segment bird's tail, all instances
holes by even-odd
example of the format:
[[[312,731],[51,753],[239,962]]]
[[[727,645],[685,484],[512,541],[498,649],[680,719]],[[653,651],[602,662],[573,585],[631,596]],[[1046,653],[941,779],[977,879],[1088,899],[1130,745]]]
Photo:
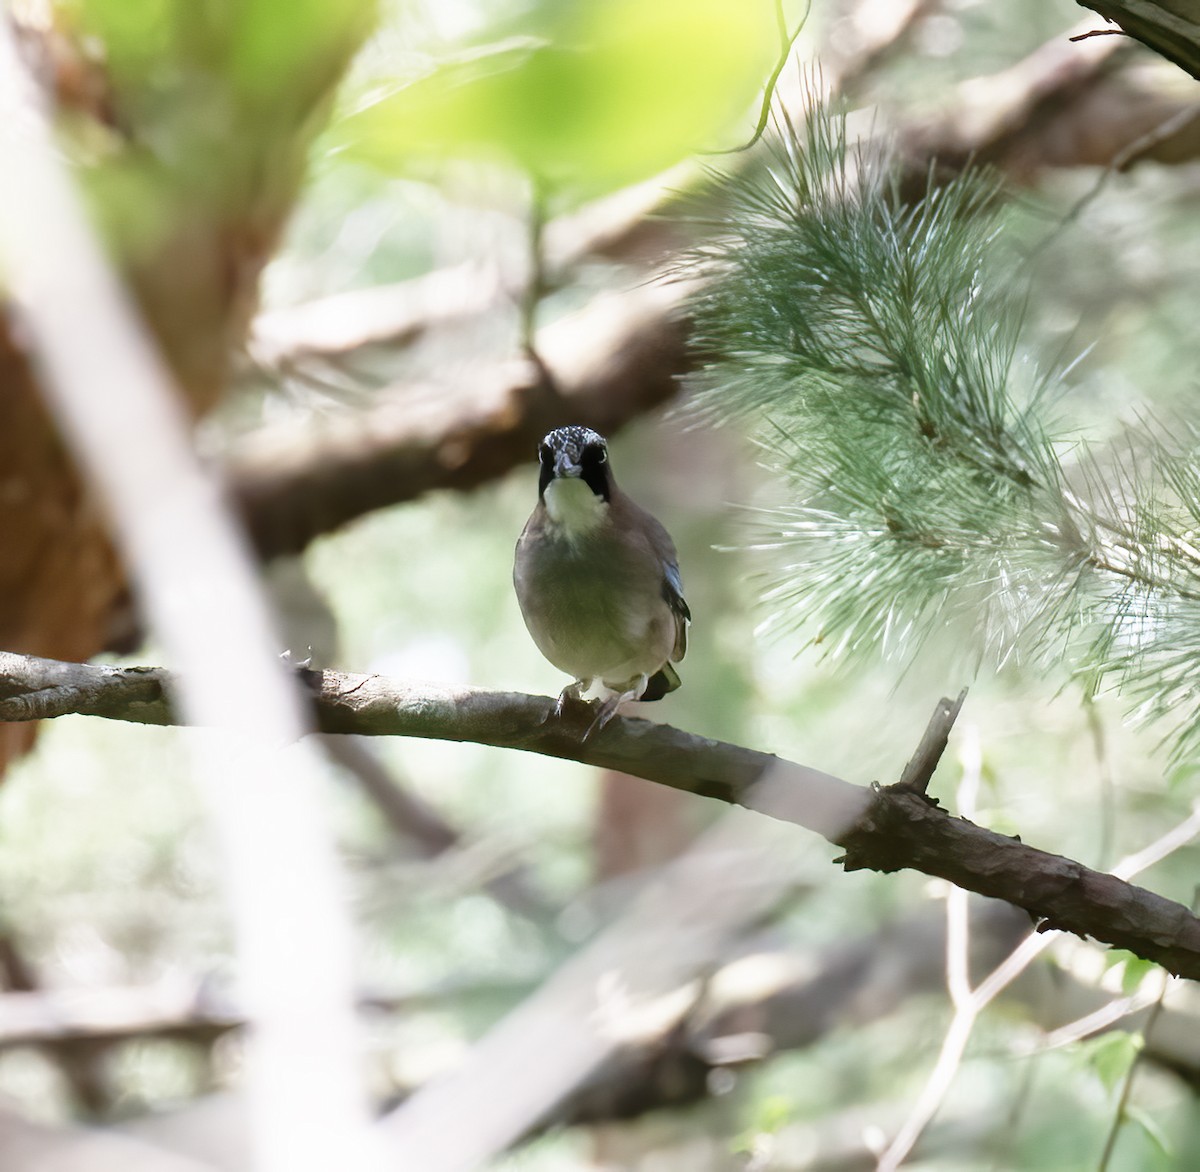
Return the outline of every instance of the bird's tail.
[[[661,699],[668,693],[680,687],[682,681],[672,664],[668,663],[648,679],[646,687],[639,699],[643,701],[652,701]]]

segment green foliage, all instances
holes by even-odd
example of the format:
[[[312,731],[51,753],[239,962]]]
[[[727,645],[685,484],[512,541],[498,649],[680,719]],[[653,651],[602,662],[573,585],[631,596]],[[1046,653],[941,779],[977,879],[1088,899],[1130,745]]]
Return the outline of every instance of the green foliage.
[[[1179,1167],[1172,1163],[1175,1153],[1175,1148],[1163,1129],[1146,1111],[1135,1105],[1127,1105],[1124,1115],[1125,1119],[1136,1125],[1140,1132],[1150,1143],[1158,1156],[1168,1162],[1167,1166]]]
[[[1124,949],[1112,949],[1104,954],[1106,969],[1122,965],[1121,987],[1123,995],[1130,996],[1138,990],[1146,976],[1161,967]]]
[[[702,351],[717,356],[703,378],[702,404],[711,415],[755,420],[770,462],[786,481],[793,503],[766,516],[764,543],[787,555],[766,597],[778,626],[806,629],[832,653],[910,656],[932,633],[951,626],[980,662],[1061,661],[1093,687],[1112,677],[1126,687],[1143,716],[1171,715],[1184,727],[1183,748],[1200,747],[1200,717],[1192,666],[1200,653],[1200,485],[1193,434],[1170,443],[1145,426],[1119,451],[1097,452],[1056,432],[1053,397],[1066,372],[1040,371],[1021,345],[1026,303],[1014,274],[997,272],[1003,227],[994,180],[971,172],[905,206],[886,157],[847,149],[844,122],[817,110],[802,135],[786,125],[765,168],[726,180],[723,235],[695,258],[707,281],[696,305]]]
[[[192,212],[245,215],[252,200],[268,227],[280,193],[292,192],[304,165],[314,116],[330,96],[346,64],[373,21],[375,0],[236,0],[199,4],[186,0],[56,0],[56,16],[66,32],[91,48],[102,59],[106,114],[97,124],[76,116],[66,127],[75,152],[90,164],[83,173],[107,238],[119,255],[131,258],[153,251]]]
[[[235,101],[257,102],[328,80],[331,48],[343,44],[351,48],[365,32],[375,8],[372,0],[228,0],[200,5],[186,0],[58,0],[58,9],[74,28],[100,46],[119,97],[146,102],[188,88],[194,97],[203,97],[203,79]],[[321,77],[305,81],[305,73],[316,69]]]
[[[1082,1057],[1098,1077],[1109,1093],[1114,1092],[1127,1076],[1143,1047],[1142,1035],[1120,1030],[1113,1030],[1080,1043]]]
[[[732,132],[762,84],[775,45],[771,6],[763,0],[748,5],[727,0],[606,0],[566,4],[544,0],[514,24],[490,31],[492,40],[438,61],[426,74],[373,99],[345,120],[340,132],[351,152],[386,167],[407,167],[415,158],[485,154],[515,163],[546,184],[595,191],[643,178]]]

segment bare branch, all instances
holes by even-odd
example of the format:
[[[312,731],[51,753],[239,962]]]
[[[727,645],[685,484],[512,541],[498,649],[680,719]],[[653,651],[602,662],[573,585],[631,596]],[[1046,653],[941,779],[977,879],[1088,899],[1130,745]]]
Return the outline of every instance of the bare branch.
[[[0,1112],[0,1166],[9,1169],[53,1169],[57,1172],[219,1172],[213,1164],[173,1153],[154,1143],[105,1131],[50,1126],[23,1119],[9,1109]]]
[[[967,690],[963,688],[956,700],[943,697],[939,702],[914,755],[904,769],[897,787],[924,794],[948,743],[949,734],[966,698]]]
[[[613,769],[800,825],[845,848],[844,867],[888,872],[910,868],[1026,909],[1044,930],[1059,929],[1132,951],[1180,976],[1200,978],[1200,921],[1184,906],[1075,861],[1037,849],[932,807],[924,797],[902,790],[860,786],[772,755],[634,718],[617,718],[599,734],[582,740],[593,713],[585,705],[571,706],[556,719],[553,698],[478,689],[405,684],[377,676],[302,670],[312,698],[317,722],[323,732],[408,736],[475,743],[526,751]],[[128,669],[58,662],[0,652],[0,720],[27,720],[74,713],[153,724],[178,724],[169,701],[173,678],[160,668]]]
[[[300,551],[314,538],[370,510],[411,499],[435,488],[473,489],[533,457],[540,436],[555,426],[579,422],[611,435],[636,416],[671,398],[692,361],[678,310],[686,285],[657,283],[600,298],[585,310],[539,332],[538,353],[553,377],[550,384],[534,362],[513,360],[493,369],[477,386],[467,407],[455,397],[431,392],[416,409],[417,388],[385,393],[372,409],[323,418],[319,423],[275,428],[252,435],[236,447],[226,462],[234,493],[258,552],[265,558]]]

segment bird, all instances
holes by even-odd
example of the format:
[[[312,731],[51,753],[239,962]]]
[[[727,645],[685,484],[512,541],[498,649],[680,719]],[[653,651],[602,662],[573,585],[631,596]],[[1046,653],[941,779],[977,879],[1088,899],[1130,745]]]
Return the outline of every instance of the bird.
[[[658,700],[681,685],[674,666],[686,653],[691,614],[684,596],[676,549],[664,526],[616,486],[605,438],[591,428],[575,425],[552,430],[539,442],[539,498],[516,544],[513,582],[525,625],[544,658],[574,679],[561,691],[553,713],[561,717],[565,705],[600,683],[606,694],[584,739],[605,725],[625,700]]]

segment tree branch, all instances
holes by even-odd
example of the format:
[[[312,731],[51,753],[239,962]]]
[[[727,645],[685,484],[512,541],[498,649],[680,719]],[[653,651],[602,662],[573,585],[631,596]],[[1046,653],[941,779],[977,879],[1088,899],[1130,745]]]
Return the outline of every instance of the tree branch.
[[[1187,0],[1077,0],[1082,6],[1091,9],[1193,76],[1200,79],[1200,23],[1195,6]]]
[[[571,705],[556,719],[553,698],[478,689],[405,684],[377,676],[302,670],[322,732],[407,736],[475,743],[530,752],[617,770],[804,826],[844,849],[844,867],[889,872],[910,868],[1026,909],[1042,930],[1061,929],[1131,951],[1181,976],[1200,979],[1200,920],[1183,905],[1059,855],[1045,852],[932,807],[923,796],[902,790],[860,786],[772,755],[635,718],[618,718],[586,741],[582,739],[593,715],[589,705]],[[23,721],[75,713],[159,725],[177,723],[169,698],[175,683],[166,670],[73,664],[0,652],[0,720]]]
[[[315,535],[335,529],[365,512],[413,498],[436,488],[473,489],[533,457],[538,440],[553,427],[579,422],[609,435],[640,414],[670,399],[693,362],[680,309],[687,285],[660,281],[620,294],[610,294],[539,333],[538,352],[553,377],[550,383],[534,362],[513,360],[494,369],[480,384],[466,408],[453,396],[431,394],[414,410],[414,387],[384,394],[372,409],[325,418],[318,426],[302,423],[264,430],[238,442],[226,461],[227,473],[239,508],[258,553],[265,558],[301,551]]]
[[[925,794],[933,774],[947,746],[950,732],[966,698],[967,690],[963,689],[955,701],[944,697],[939,702],[913,757],[909,760],[896,787],[921,794]]]

